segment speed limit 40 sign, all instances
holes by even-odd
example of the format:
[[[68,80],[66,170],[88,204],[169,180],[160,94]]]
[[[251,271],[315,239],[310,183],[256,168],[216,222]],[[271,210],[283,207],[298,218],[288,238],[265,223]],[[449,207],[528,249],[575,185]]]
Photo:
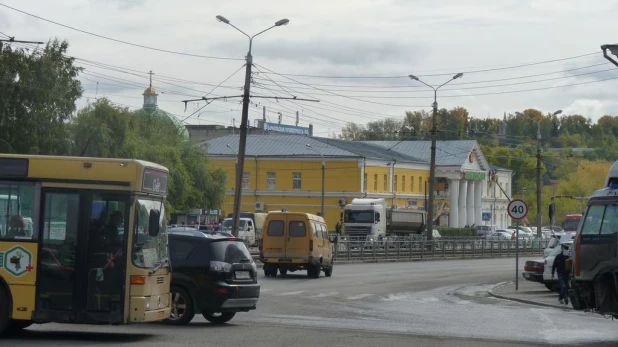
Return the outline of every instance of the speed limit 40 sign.
[[[509,216],[514,219],[519,220],[525,218],[528,212],[528,207],[526,203],[522,200],[516,199],[510,202],[507,208]]]

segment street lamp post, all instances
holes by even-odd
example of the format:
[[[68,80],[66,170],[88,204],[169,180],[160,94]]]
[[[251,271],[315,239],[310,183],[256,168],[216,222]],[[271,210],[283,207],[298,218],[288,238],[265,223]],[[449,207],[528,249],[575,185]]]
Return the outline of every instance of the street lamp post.
[[[248,115],[248,111],[250,100],[250,87],[252,63],[252,57],[251,53],[252,47],[252,42],[255,37],[275,27],[286,25],[289,23],[289,19],[282,19],[278,21],[272,26],[252,36],[247,34],[232,24],[229,20],[222,16],[216,15],[217,20],[229,25],[249,38],[249,49],[246,58],[246,70],[244,88],[242,115],[240,129],[238,153],[238,161],[236,169],[236,173],[235,188],[233,206],[233,221],[232,232],[234,236],[238,236],[238,232],[240,212],[242,187],[242,175],[243,175],[246,146]]]
[[[322,160],[321,165],[322,180],[321,193],[321,215],[324,219],[325,217],[324,212],[325,188],[325,162],[324,157],[321,151],[319,151],[313,147],[309,144],[306,144],[306,147],[311,150],[317,153],[321,156]]]
[[[427,219],[426,240],[433,240],[434,207],[435,172],[436,170],[436,144],[437,122],[438,105],[437,102],[437,90],[450,82],[463,76],[463,73],[458,73],[452,77],[452,78],[436,88],[426,83],[413,75],[409,75],[410,78],[419,82],[433,89],[434,91],[434,97],[432,121],[431,138],[431,150],[430,171],[428,200],[426,208],[427,210]]]

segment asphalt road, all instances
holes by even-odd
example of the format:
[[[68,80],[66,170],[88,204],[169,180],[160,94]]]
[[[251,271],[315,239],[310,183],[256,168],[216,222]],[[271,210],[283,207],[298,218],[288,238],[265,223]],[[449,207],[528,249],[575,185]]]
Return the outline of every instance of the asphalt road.
[[[486,291],[497,283],[512,280],[514,275],[514,259],[481,259],[475,260],[435,261],[406,263],[337,265],[332,278],[308,279],[303,272],[275,278],[261,278],[262,294],[256,311],[238,314],[229,324],[220,327],[209,324],[198,315],[188,327],[174,327],[152,324],[113,327],[109,326],[83,326],[50,324],[31,327],[18,336],[0,340],[1,346],[149,346],[250,346],[254,347],[295,346],[377,346],[537,346],[541,345],[604,346],[618,346],[618,322],[580,312],[538,307],[503,301],[488,297]]]

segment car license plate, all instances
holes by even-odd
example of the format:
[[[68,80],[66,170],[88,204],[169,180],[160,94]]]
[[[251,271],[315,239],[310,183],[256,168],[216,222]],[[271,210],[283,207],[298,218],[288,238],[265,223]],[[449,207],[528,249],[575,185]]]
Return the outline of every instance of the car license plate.
[[[249,271],[236,271],[235,274],[236,279],[250,279],[251,277]]]
[[[526,279],[530,277],[531,276],[527,273],[524,273],[524,278],[526,278]]]

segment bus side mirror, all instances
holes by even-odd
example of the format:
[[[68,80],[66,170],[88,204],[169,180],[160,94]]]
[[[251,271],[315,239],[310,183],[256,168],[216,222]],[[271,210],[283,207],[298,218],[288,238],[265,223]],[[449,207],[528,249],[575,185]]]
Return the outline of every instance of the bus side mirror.
[[[158,235],[160,226],[159,224],[160,216],[160,211],[152,209],[150,210],[149,219],[148,232],[150,236],[154,237]]]

